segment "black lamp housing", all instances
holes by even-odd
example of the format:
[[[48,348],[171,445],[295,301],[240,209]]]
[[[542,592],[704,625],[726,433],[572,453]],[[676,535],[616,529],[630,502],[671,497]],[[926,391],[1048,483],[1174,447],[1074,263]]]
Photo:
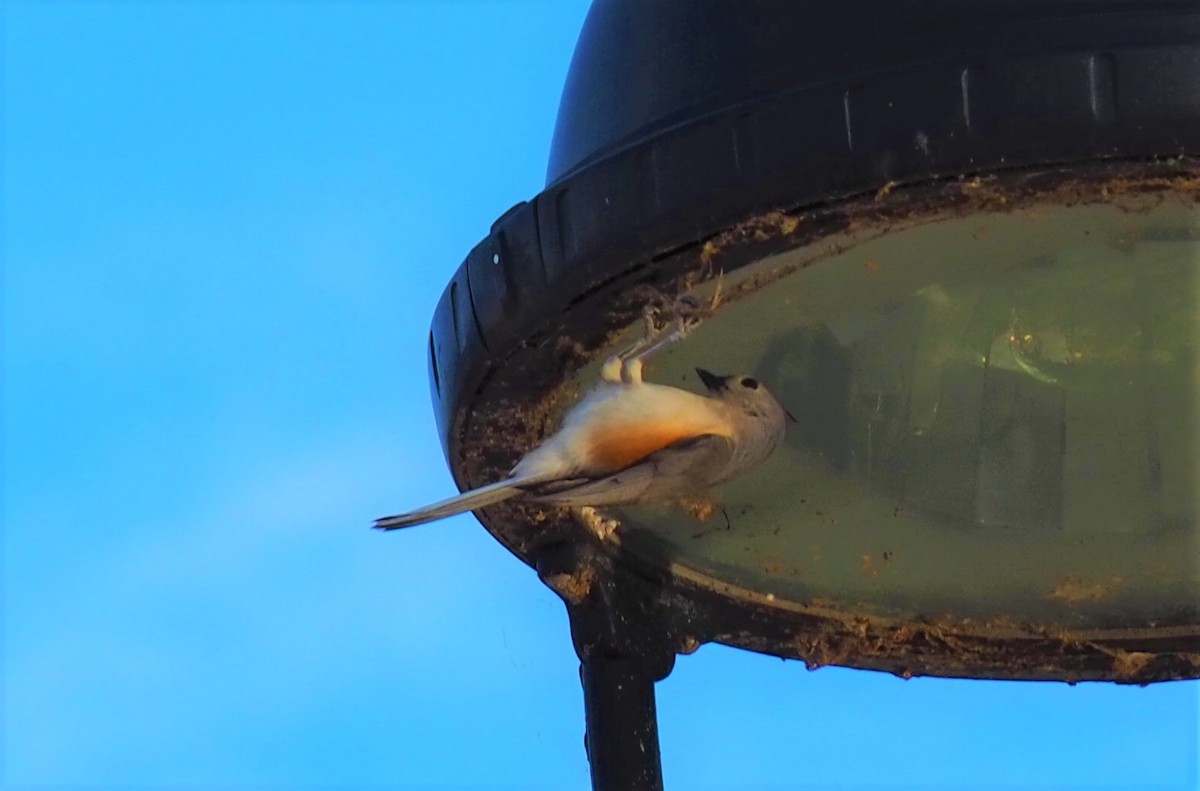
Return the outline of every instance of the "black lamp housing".
[[[1200,6],[1190,0],[758,0],[596,0],[586,19],[564,89],[543,193],[504,212],[458,270],[437,305],[430,338],[430,386],[446,458],[463,488],[495,480],[546,433],[582,384],[575,378],[637,320],[647,286],[668,294],[707,284],[771,256],[868,227],[879,233],[986,212],[1017,213],[1039,206],[1088,206],[1167,195],[1194,208],[1200,190],[1200,41]],[[1016,618],[983,622],[880,618],[851,609],[767,596],[692,574],[589,532],[570,514],[504,504],[480,514],[486,527],[562,596],[572,615],[573,636],[581,659],[637,660],[653,679],[667,674],[675,656],[710,640],[797,659],[915,675],[1140,682],[1200,677],[1200,605],[1186,599],[1156,622],[1033,626]]]

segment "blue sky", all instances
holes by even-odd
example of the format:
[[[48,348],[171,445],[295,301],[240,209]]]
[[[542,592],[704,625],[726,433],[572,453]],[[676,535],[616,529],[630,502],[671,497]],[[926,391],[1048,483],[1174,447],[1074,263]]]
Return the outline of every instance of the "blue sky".
[[[502,211],[540,191],[561,84],[587,4],[574,0],[536,2],[248,3],[7,3],[4,8],[3,159],[3,782],[7,787],[336,786],[587,789],[577,668],[561,603],[468,516],[398,535],[371,532],[370,519],[452,491],[434,430],[424,360],[432,308],[454,268]],[[1135,688],[901,679],[832,668],[809,673],[799,664],[709,645],[680,662],[658,690],[665,779],[671,788],[906,787],[1197,787],[1197,683]]]

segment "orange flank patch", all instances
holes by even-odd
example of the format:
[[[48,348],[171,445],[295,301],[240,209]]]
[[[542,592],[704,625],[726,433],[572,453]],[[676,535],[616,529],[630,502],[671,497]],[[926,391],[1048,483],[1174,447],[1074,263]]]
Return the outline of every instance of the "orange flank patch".
[[[620,431],[611,426],[600,436],[589,437],[590,462],[599,470],[614,471],[627,467],[676,442],[697,435],[695,429],[680,422],[659,424],[651,429],[641,426],[638,430]]]

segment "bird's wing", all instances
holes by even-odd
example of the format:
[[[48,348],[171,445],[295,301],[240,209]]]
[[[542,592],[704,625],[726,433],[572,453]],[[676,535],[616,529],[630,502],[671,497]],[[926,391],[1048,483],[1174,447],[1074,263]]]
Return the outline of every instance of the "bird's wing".
[[[560,506],[599,506],[624,504],[645,500],[667,499],[701,489],[731,460],[735,443],[728,437],[715,434],[703,434],[675,442],[614,473],[602,477],[529,488],[529,494],[539,502]]]

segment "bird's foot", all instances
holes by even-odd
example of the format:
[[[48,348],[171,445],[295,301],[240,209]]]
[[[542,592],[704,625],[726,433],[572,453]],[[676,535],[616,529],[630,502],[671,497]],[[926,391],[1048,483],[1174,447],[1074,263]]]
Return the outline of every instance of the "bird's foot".
[[[643,335],[639,340],[624,350],[606,360],[601,369],[601,380],[615,383],[622,382],[629,384],[642,381],[642,368],[644,360],[657,351],[682,338],[678,328],[669,333],[657,325],[653,311],[648,307],[643,312]]]
[[[722,280],[719,275],[712,298],[704,300],[688,293],[670,299],[650,286],[643,287],[646,294],[642,314],[642,337],[629,347],[606,360],[601,369],[601,377],[604,381],[634,383],[642,381],[642,368],[648,358],[689,335],[714,313],[721,301]]]
[[[669,297],[650,287],[645,287],[645,297],[643,311],[643,320],[647,326],[646,335],[660,335],[669,328],[682,327],[685,334],[689,333],[710,317],[721,303],[723,278],[718,274],[714,291],[711,297],[704,299],[692,293],[682,293],[674,297]]]

